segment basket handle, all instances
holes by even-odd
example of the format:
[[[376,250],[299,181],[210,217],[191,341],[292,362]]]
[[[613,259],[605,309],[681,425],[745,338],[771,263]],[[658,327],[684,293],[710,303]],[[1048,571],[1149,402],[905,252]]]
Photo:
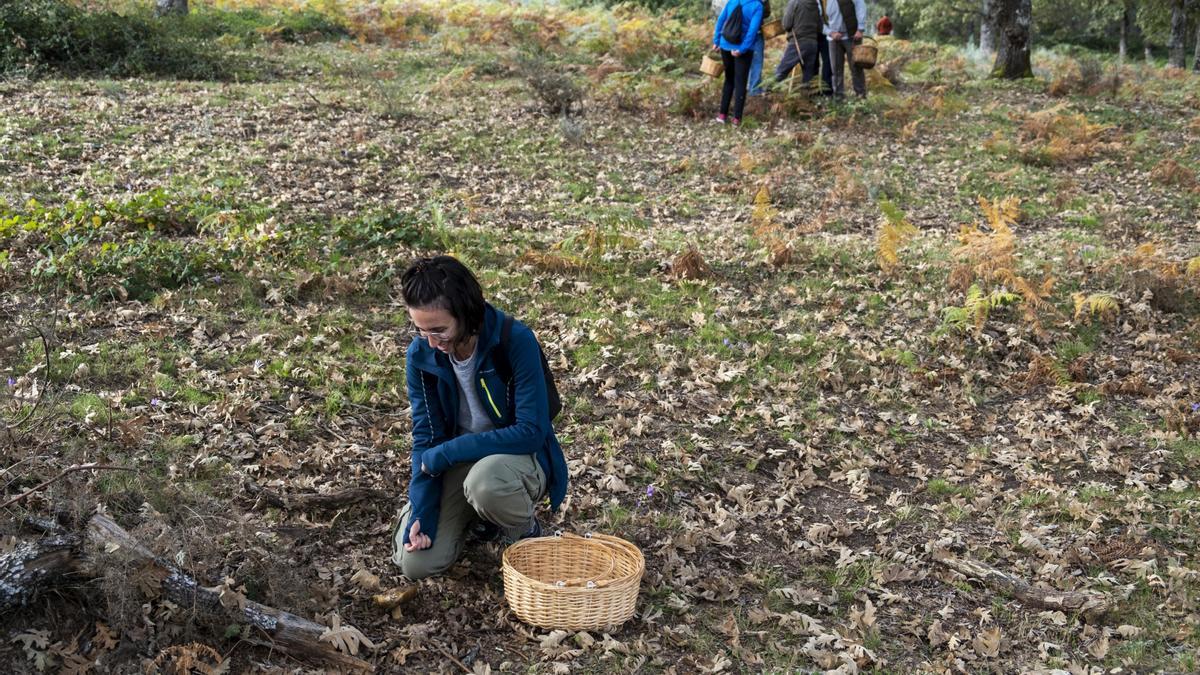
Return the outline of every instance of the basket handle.
[[[601,588],[607,585],[611,580],[607,581],[603,580],[599,581],[589,578],[580,577],[566,580],[557,580],[553,585],[557,587],[578,587]],[[592,540],[591,533],[589,532],[582,536],[560,530],[555,530],[553,537],[558,538],[584,540]],[[616,561],[615,557],[610,557],[608,569],[603,572],[601,576],[610,576],[615,569]],[[605,542],[596,541],[596,543],[606,549],[610,548]]]

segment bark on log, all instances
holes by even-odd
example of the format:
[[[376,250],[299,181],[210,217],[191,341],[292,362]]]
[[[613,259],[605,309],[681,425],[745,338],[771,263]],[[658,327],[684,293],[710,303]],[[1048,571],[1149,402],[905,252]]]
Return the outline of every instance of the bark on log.
[[[250,481],[246,481],[245,486],[247,491],[258,496],[260,500],[272,506],[288,510],[301,509],[335,509],[372,499],[386,499],[391,496],[382,490],[366,488],[352,488],[329,493],[307,493],[288,495],[283,495],[262,487]]]
[[[965,576],[978,579],[990,587],[1003,591],[1025,604],[1042,609],[1081,614],[1089,620],[1098,618],[1113,609],[1115,601],[1111,595],[1093,591],[1056,591],[1052,589],[1038,588],[1015,576],[984,564],[977,561],[961,559],[944,556],[935,556],[935,560],[948,568]]]
[[[247,600],[241,608],[225,608],[221,603],[219,589],[204,587],[170,563],[158,558],[113,521],[105,516],[95,515],[87,523],[87,539],[110,554],[129,562],[155,565],[167,575],[160,583],[164,596],[181,607],[194,607],[211,612],[218,616],[229,616],[260,631],[261,636],[248,635],[247,639],[303,659],[313,660],[357,671],[374,672],[373,666],[365,661],[338,651],[328,642],[318,640],[328,627],[287,612]]]
[[[70,572],[78,570],[94,574],[105,556],[135,566],[156,568],[163,597],[182,607],[193,608],[222,622],[235,621],[251,629],[243,633],[245,640],[283,652],[296,658],[316,662],[351,671],[374,672],[371,663],[338,651],[331,643],[319,641],[327,627],[288,612],[247,600],[237,606],[227,608],[221,604],[221,589],[205,587],[170,563],[159,558],[108,517],[96,514],[87,523],[83,538],[73,533],[20,544],[11,551],[0,556],[0,612],[26,605],[34,593]],[[88,559],[81,550],[83,541],[102,552]]]
[[[37,542],[22,542],[12,550],[0,556],[0,614],[27,605],[37,591],[76,569],[79,538],[71,534],[48,538]]]

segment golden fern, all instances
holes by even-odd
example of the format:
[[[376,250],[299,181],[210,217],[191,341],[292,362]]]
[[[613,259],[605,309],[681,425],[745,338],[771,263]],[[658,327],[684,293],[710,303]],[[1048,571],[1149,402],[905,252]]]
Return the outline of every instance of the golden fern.
[[[1200,281],[1200,256],[1196,256],[1187,262],[1186,271],[1186,275],[1191,279]]]
[[[756,237],[763,238],[769,235],[775,228],[774,218],[775,212],[771,205],[769,188],[764,184],[757,190],[754,200],[751,221]]]
[[[786,235],[777,218],[777,211],[772,207],[769,188],[764,184],[756,192],[751,220],[755,237],[761,240],[766,249],[767,262],[776,267],[780,267],[791,261],[794,253],[794,246],[790,237]]]
[[[951,284],[963,289],[975,281],[991,282],[1010,273],[1015,266],[1015,250],[1016,240],[1012,228],[1020,216],[1020,203],[1014,196],[993,202],[981,197],[980,206],[988,222],[987,230],[975,225],[964,225],[960,230],[960,245],[952,254],[964,261],[951,272]]]
[[[995,289],[988,293],[984,292],[978,284],[973,284],[968,290],[963,307],[947,307],[944,311],[944,325],[958,330],[965,330],[969,326],[974,328],[976,334],[980,334],[988,318],[995,309],[1021,302],[1021,296],[1015,293],[1001,289]]]
[[[880,228],[878,236],[876,257],[882,271],[886,274],[892,273],[899,264],[898,250],[902,247],[917,234],[918,230],[892,202],[884,200],[879,203],[884,216],[880,223]]]
[[[1084,294],[1080,291],[1072,295],[1075,308],[1074,318],[1078,320],[1083,316],[1091,317],[1098,316],[1102,319],[1115,318],[1120,310],[1120,305],[1115,296],[1105,293]]]

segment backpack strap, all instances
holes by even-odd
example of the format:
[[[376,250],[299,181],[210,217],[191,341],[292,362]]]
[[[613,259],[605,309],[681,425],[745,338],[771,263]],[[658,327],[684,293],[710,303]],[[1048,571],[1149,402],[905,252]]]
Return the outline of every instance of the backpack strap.
[[[498,350],[493,350],[493,361],[497,371],[506,385],[511,382],[513,376],[511,363],[509,357],[509,344],[510,346],[514,318],[510,315],[506,315],[501,328]]]

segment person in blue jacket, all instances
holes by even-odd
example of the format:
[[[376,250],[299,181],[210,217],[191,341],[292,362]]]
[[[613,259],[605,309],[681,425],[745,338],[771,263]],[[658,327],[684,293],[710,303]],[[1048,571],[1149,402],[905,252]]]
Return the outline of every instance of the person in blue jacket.
[[[713,50],[720,49],[724,65],[724,83],[720,111],[715,121],[723,124],[730,120],[730,103],[733,103],[732,123],[736,126],[741,124],[744,109],[750,70],[753,62],[755,44],[759,39],[763,13],[763,4],[761,0],[729,0],[717,20],[713,37]],[[723,34],[726,22],[734,12],[741,12],[741,33],[737,42],[731,41]]]
[[[479,282],[468,268],[450,255],[416,260],[402,275],[402,294],[416,336],[407,350],[407,388],[412,413],[412,473],[407,502],[393,532],[393,560],[411,580],[442,573],[456,561],[470,532],[485,538],[502,536],[508,542],[542,534],[534,506],[547,496],[554,511],[565,498],[568,476],[564,456],[552,426],[547,383],[540,346],[531,330],[512,319],[506,347],[502,338],[507,315],[485,301]]]

